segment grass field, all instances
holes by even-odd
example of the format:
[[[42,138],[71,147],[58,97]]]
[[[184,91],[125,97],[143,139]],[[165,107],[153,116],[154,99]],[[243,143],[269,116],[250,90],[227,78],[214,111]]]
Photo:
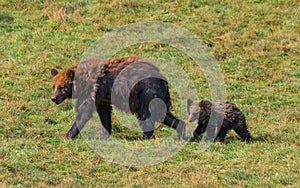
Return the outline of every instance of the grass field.
[[[300,187],[300,64],[300,5],[298,1],[271,0],[239,1],[212,1],[208,0],[198,1],[128,1],[83,1],[68,2],[33,0],[25,1],[3,0],[0,4],[0,141],[0,187],[44,187],[48,186],[67,187],[98,187],[103,186],[122,187],[159,187],[163,186],[228,187]],[[199,151],[199,142],[188,142],[181,151],[163,163],[146,167],[129,167],[109,162],[92,150],[81,136],[74,140],[65,140],[63,137],[70,127],[75,115],[71,101],[66,101],[57,107],[50,99],[52,93],[50,68],[62,69],[77,64],[85,51],[103,35],[121,26],[141,21],[156,21],[169,22],[187,29],[200,38],[210,44],[212,52],[220,65],[225,79],[227,99],[237,104],[247,117],[248,124],[255,141],[249,145],[239,141],[234,131],[228,134],[225,144],[213,143],[209,149],[203,152]],[[191,59],[178,50],[164,45],[148,43],[129,47],[119,52],[118,56],[137,55],[143,57],[154,57],[166,59],[174,62],[185,70],[193,80],[200,98],[210,98],[209,89],[202,72],[194,67]],[[141,141],[135,131],[129,131],[114,120],[114,137],[124,141],[131,137],[131,142],[139,144],[154,144],[172,131],[164,127],[157,128],[157,140]],[[176,93],[171,89],[171,94],[175,104],[174,109],[176,114]]]

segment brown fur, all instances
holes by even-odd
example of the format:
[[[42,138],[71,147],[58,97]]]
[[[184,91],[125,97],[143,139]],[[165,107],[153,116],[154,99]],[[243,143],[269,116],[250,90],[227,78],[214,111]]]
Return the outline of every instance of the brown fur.
[[[246,123],[246,119],[244,115],[240,110],[235,104],[228,101],[220,102],[213,102],[208,100],[194,101],[188,99],[187,104],[188,102],[188,114],[189,112],[188,122],[192,122],[198,119],[198,125],[194,133],[194,138],[199,141],[200,135],[206,131],[208,123],[211,117],[211,114],[214,113],[214,117],[224,117],[223,122],[221,126],[219,126],[220,129],[216,138],[218,140],[223,142],[228,131],[232,129],[241,137],[243,141],[247,141],[248,143],[252,139]]]
[[[94,110],[97,110],[103,126],[103,137],[108,137],[111,133],[111,106],[112,104],[122,110],[135,114],[139,120],[146,138],[151,138],[153,134],[154,122],[161,122],[177,130],[180,139],[183,138],[185,131],[185,126],[184,122],[174,117],[169,111],[171,103],[170,100],[168,84],[165,78],[152,63],[144,59],[136,57],[128,57],[126,58],[117,58],[106,60],[93,58],[85,60],[75,67],[59,72],[54,69],[51,70],[53,86],[53,94],[51,98],[57,105],[67,98],[77,98],[76,111],[77,113],[75,121],[72,127],[66,135],[67,138],[75,138],[80,131],[91,117]],[[163,109],[151,106],[150,103],[154,98],[159,98],[165,103],[166,109]],[[141,77],[144,78],[133,85],[132,82]],[[166,115],[162,117],[163,113]],[[114,101],[111,99],[117,99]],[[127,105],[129,100],[129,106]],[[130,93],[127,92],[129,89]]]
[[[72,85],[75,74],[74,72],[76,71],[76,67],[72,67],[72,68],[67,69],[59,73],[56,69],[52,69],[51,71],[51,75],[53,76],[52,82],[53,90],[53,94],[51,98],[53,102],[57,103],[55,104],[60,104],[63,100],[70,97],[72,93]]]

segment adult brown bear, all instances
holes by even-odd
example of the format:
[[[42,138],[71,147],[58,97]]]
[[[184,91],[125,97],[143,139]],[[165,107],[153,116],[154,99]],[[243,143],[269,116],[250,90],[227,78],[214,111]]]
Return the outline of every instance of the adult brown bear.
[[[122,110],[136,115],[142,128],[144,135],[148,139],[152,137],[155,127],[155,122],[161,122],[175,129],[176,129],[180,140],[185,136],[185,123],[172,115],[170,111],[171,104],[168,83],[165,77],[160,73],[159,69],[150,62],[144,59],[136,57],[129,57],[125,58],[116,58],[107,60],[97,59],[88,59],[75,66],[59,72],[55,69],[51,69],[53,88],[53,92],[51,100],[57,104],[59,104],[67,98],[78,98],[76,106],[76,119],[71,128],[66,135],[66,138],[75,138],[87,122],[92,116],[93,113],[96,109],[103,126],[102,137],[107,138],[111,133],[111,118],[112,104]]]

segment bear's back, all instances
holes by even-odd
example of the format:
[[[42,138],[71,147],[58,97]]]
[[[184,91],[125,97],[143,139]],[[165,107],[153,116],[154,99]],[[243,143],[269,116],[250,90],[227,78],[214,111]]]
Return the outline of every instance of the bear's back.
[[[240,116],[241,112],[237,106],[233,103],[229,101],[224,101],[220,102],[214,102],[213,105],[213,110],[218,112],[219,113],[224,115],[224,117],[227,121],[234,122],[237,116]]]
[[[152,63],[145,59],[137,57],[127,57],[123,58],[114,58],[106,60],[98,58],[90,58],[86,59],[77,65],[76,75],[77,79],[83,82],[88,83],[96,83],[97,79],[100,77],[104,77],[108,78],[115,79],[120,72],[127,66],[133,63],[141,62],[142,63],[143,63],[142,69],[141,66],[135,70],[134,69],[130,72],[134,73],[144,71],[149,71],[149,69],[159,72],[159,68],[158,70]],[[130,68],[134,68],[133,66]]]

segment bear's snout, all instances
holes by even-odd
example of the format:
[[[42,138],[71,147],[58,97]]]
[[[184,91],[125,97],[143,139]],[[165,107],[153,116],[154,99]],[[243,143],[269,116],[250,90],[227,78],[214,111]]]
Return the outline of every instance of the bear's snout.
[[[51,97],[52,102],[57,103],[55,104],[59,104],[59,103],[56,97]]]
[[[52,102],[54,102],[56,104],[60,104],[64,99],[62,97],[58,97],[52,96],[51,98]]]
[[[51,99],[54,103],[56,100],[56,98],[55,97],[51,97]]]
[[[192,122],[196,120],[197,117],[192,114],[191,113],[188,117],[188,122]]]

